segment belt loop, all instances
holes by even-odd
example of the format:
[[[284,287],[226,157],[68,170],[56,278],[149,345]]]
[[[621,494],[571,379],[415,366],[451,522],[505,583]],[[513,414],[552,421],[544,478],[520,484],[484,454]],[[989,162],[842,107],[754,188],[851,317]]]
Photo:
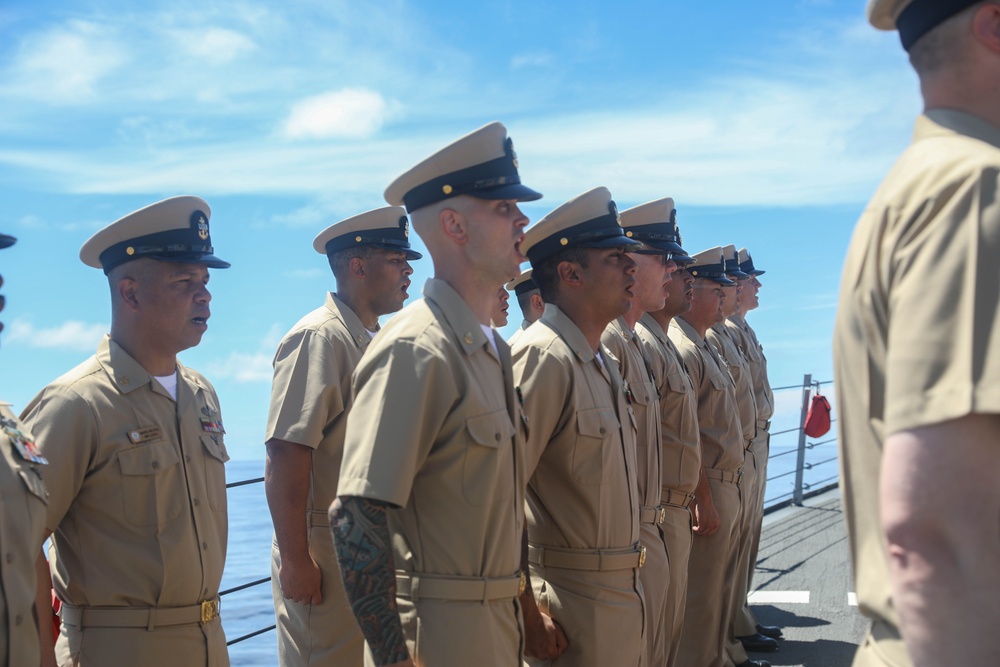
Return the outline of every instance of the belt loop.
[[[155,618],[154,616],[155,612],[155,608],[148,608],[147,612],[148,616],[147,631],[149,632],[153,632],[155,628]]]
[[[419,590],[420,576],[410,576],[410,597],[412,602],[415,603],[419,600]]]

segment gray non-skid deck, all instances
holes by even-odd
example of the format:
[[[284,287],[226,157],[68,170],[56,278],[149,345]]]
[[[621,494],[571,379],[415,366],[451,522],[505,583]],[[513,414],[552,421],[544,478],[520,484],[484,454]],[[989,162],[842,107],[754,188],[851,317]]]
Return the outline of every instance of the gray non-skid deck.
[[[857,645],[865,633],[867,622],[854,604],[849,551],[838,489],[805,501],[803,507],[789,507],[765,516],[751,606],[761,624],[782,626],[785,636],[777,653],[751,653],[752,658],[765,659],[777,666],[840,667],[850,666]]]

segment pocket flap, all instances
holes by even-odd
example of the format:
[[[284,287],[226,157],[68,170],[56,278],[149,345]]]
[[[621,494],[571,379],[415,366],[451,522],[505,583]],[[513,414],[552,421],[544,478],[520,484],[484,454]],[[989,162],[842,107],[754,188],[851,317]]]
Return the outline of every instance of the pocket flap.
[[[590,409],[577,412],[577,425],[579,434],[599,438],[604,438],[606,434],[610,431],[616,430],[620,427],[620,423],[612,411],[608,409]]]
[[[498,412],[486,414],[471,418],[466,421],[467,430],[474,441],[482,445],[490,447],[497,447],[514,435],[514,428],[506,411],[498,411]]]
[[[123,475],[154,475],[177,464],[180,458],[170,442],[159,443],[142,445],[118,452],[118,457]]]
[[[223,462],[224,463],[231,459],[223,442],[217,442],[216,439],[209,435],[204,434],[201,436],[202,444],[211,456]]]

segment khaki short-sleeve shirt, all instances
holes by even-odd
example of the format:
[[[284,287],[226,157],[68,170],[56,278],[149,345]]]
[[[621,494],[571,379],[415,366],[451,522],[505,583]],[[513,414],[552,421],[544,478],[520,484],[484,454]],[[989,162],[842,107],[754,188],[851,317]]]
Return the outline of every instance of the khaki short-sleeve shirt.
[[[380,500],[395,506],[387,512],[396,568],[409,572],[472,577],[507,577],[519,571],[524,505],[524,473],[519,460],[524,424],[513,388],[509,347],[494,333],[499,356],[494,351],[475,316],[455,290],[442,280],[430,279],[423,290],[425,298],[402,309],[379,333],[358,365],[353,380],[354,402],[348,416],[338,494]]]
[[[605,348],[602,352],[603,362],[597,358],[581,331],[555,304],[548,303],[540,320],[524,332],[513,349],[515,382],[521,392],[528,421],[525,464],[531,474],[528,492],[528,540],[541,545],[585,549],[628,548],[639,541],[638,505],[639,501],[636,478],[635,416],[626,401],[622,382],[615,363]]]
[[[726,327],[725,323],[717,323],[706,332],[706,338],[727,365],[733,378],[741,427],[745,443],[749,446],[749,441],[756,436],[757,411],[750,368],[743,351],[737,341]]]
[[[36,443],[49,462],[45,472],[50,494],[47,523],[54,540],[53,586],[62,601],[77,606],[187,607],[217,597],[227,548],[227,501],[224,463],[228,460],[218,399],[213,387],[203,376],[178,364],[177,402],[137,361],[106,336],[93,357],[44,388],[27,406],[22,417],[36,437]]]
[[[730,317],[726,322],[727,329],[734,337],[738,344],[744,352],[750,371],[753,386],[753,390],[759,421],[769,421],[774,413],[774,399],[767,372],[767,361],[760,343],[755,332],[741,315],[737,314]]]
[[[0,664],[14,666],[39,664],[38,630],[32,614],[36,581],[34,565],[40,552],[44,534],[48,494],[43,478],[44,465],[29,459],[22,451],[34,438],[30,431],[19,422],[7,403],[0,403],[0,506],[2,513],[0,520]],[[49,618],[42,609],[41,620],[45,622]],[[33,455],[28,449],[27,456]]]
[[[733,379],[724,361],[720,359],[709,343],[696,332],[682,317],[672,319],[668,332],[688,370],[697,395],[698,422],[702,451],[702,467],[734,473],[743,466],[745,444],[740,423]]]
[[[372,338],[355,313],[332,293],[328,293],[324,305],[303,317],[283,338],[274,357],[274,376],[265,442],[275,438],[312,448],[311,492],[307,509],[325,514],[336,496],[347,421],[346,417],[351,398],[351,376]]]
[[[638,335],[627,325],[623,317],[609,323],[600,340],[618,361],[621,375],[625,383],[636,420],[637,480],[640,505],[654,508],[660,505],[661,487],[660,434],[659,394],[652,374],[652,368]]]
[[[960,111],[936,109],[917,119],[913,143],[898,160],[862,214],[850,243],[842,279],[834,336],[835,375],[840,421],[841,464],[845,509],[853,555],[859,608],[870,617],[898,625],[887,578],[887,560],[879,524],[878,483],[884,438],[897,431],[939,423],[973,413],[1000,413],[1000,272],[997,268],[1000,246],[1000,129]]]
[[[699,481],[701,466],[701,450],[698,426],[697,399],[694,386],[678,350],[659,323],[646,313],[637,324],[636,331],[646,348],[658,386],[661,421],[661,484],[663,489],[671,489],[685,493],[693,493]]]

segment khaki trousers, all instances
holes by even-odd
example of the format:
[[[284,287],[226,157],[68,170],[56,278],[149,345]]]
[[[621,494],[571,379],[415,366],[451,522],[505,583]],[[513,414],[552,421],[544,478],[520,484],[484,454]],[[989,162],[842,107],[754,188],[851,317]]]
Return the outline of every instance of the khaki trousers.
[[[727,638],[727,659],[725,664],[729,667],[746,662],[749,658],[744,648],[736,637],[755,634],[756,621],[749,610],[747,599],[749,582],[746,575],[750,556],[757,498],[758,477],[752,447],[745,450],[744,459],[743,474],[740,485],[741,507],[741,519],[738,529],[738,546],[735,583],[732,592],[733,616],[730,620],[730,627]],[[737,628],[749,623],[754,630],[742,634]]]
[[[769,433],[764,430],[759,430],[751,448],[756,466],[756,504],[754,508],[750,532],[751,540],[747,574],[747,591],[753,590],[752,583],[755,572],[758,556],[762,525],[767,474],[767,461],[769,453]],[[746,602],[741,610],[736,614],[735,633],[737,637],[752,635],[756,633],[757,620]]]
[[[548,665],[556,667],[635,667],[640,664],[644,646],[644,606],[637,568],[601,572],[537,566],[531,563],[532,584],[539,609],[548,614],[560,624],[568,639],[568,649],[555,661],[545,662],[527,658],[526,662],[533,667]]]
[[[689,558],[692,546],[692,518],[689,510],[681,507],[665,506],[665,520],[661,527],[662,536],[668,554],[671,571],[667,591],[663,626],[667,649],[666,660],[661,665],[672,667],[676,664],[684,621],[684,613],[687,594]]]
[[[523,649],[521,615],[520,606],[515,598],[486,601],[467,601],[443,600],[423,597],[416,601],[397,594],[397,604],[409,653],[418,667],[517,667],[521,664]],[[375,667],[367,643],[365,649],[365,667]]]
[[[226,667],[230,665],[225,636],[220,617],[210,622],[171,626],[160,626],[151,631],[146,628],[120,628],[90,627],[82,629],[63,623],[56,645],[56,659],[60,667],[108,667],[122,665],[140,665],[148,667]]]
[[[659,526],[651,524],[640,524],[640,543],[647,549],[644,564],[639,570],[646,612],[646,648],[642,664],[651,667],[661,667],[666,663],[667,639],[664,624],[666,614],[667,592],[671,576],[671,564]]]
[[[684,627],[677,664],[686,667],[723,667],[725,659],[725,640],[729,631],[733,598],[730,592],[735,584],[738,526],[741,519],[740,487],[735,483],[709,479],[713,500],[720,517],[720,528],[710,536],[694,535],[688,570],[688,593],[686,602]]]
[[[278,571],[280,564],[280,554],[276,543],[272,543],[272,562],[271,566],[272,590],[277,629],[278,663],[279,667],[361,667],[364,659],[364,638],[346,596],[327,518],[324,514],[321,521],[312,522],[327,524],[311,526],[309,532],[309,553],[320,568],[322,577],[321,590],[323,601],[318,605],[303,605],[284,598],[280,589]]]

